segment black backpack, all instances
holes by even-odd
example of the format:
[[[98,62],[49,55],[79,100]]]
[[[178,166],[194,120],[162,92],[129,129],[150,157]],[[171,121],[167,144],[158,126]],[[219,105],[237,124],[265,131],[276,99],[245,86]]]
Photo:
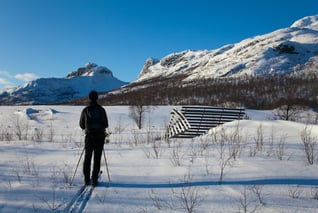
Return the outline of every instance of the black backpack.
[[[90,130],[94,130],[103,129],[103,124],[102,126],[103,120],[102,122],[103,116],[102,108],[101,108],[97,105],[95,106],[89,106],[87,109],[87,129]]]

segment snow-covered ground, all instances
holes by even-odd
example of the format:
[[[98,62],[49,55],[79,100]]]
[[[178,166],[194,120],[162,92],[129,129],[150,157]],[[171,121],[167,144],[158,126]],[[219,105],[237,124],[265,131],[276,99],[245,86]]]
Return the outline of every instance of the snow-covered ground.
[[[153,107],[144,120],[144,128],[139,131],[129,115],[129,108],[125,106],[106,107],[111,131],[110,143],[105,146],[111,182],[108,181],[104,158],[101,167],[103,171],[100,186],[95,189],[85,207],[83,212],[253,212],[318,212],[318,145],[314,146],[314,161],[311,166],[307,160],[301,135],[306,136],[305,140],[315,144],[318,136],[318,126],[311,124],[306,125],[306,121],[316,121],[317,114],[304,114],[303,122],[293,122],[270,119],[274,116],[271,111],[262,111],[246,110],[249,120],[244,120],[231,122],[210,131],[210,135],[189,139],[171,139],[168,144],[163,138],[164,132],[168,123],[172,106]],[[71,187],[70,182],[83,148],[84,136],[77,123],[83,106],[0,106],[0,181],[0,212],[38,212],[63,211],[71,201],[83,183],[82,168],[82,160]],[[221,178],[222,169],[224,173]]]

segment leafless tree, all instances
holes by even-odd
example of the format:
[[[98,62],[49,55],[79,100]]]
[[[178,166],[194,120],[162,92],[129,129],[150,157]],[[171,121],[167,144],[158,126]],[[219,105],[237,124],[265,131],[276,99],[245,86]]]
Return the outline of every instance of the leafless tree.
[[[145,118],[145,115],[148,111],[149,113],[150,108],[149,106],[145,106],[141,104],[137,105],[131,106],[129,108],[129,115],[137,125],[139,129],[141,129],[143,125],[143,122]]]
[[[300,113],[303,111],[303,107],[291,104],[287,104],[285,105],[284,105],[275,110],[274,113],[275,118],[279,119],[284,120],[296,121],[300,117]]]

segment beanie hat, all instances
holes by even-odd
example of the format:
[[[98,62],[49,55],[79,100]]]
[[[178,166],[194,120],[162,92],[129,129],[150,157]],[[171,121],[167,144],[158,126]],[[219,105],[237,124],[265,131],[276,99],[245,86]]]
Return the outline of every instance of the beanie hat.
[[[89,99],[94,102],[95,101],[97,101],[98,97],[98,93],[97,92],[93,90],[93,92],[92,90],[89,94]]]

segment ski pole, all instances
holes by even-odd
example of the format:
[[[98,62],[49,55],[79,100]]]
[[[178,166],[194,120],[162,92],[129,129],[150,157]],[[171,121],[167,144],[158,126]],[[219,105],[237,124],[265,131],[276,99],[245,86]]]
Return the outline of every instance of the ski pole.
[[[72,184],[76,173],[81,159],[85,149],[85,146],[82,151],[79,159],[76,167],[73,175],[70,183],[70,187]]]
[[[111,182],[110,177],[108,166],[107,160],[106,157],[105,150],[103,149],[105,164],[107,173],[109,182]]]

